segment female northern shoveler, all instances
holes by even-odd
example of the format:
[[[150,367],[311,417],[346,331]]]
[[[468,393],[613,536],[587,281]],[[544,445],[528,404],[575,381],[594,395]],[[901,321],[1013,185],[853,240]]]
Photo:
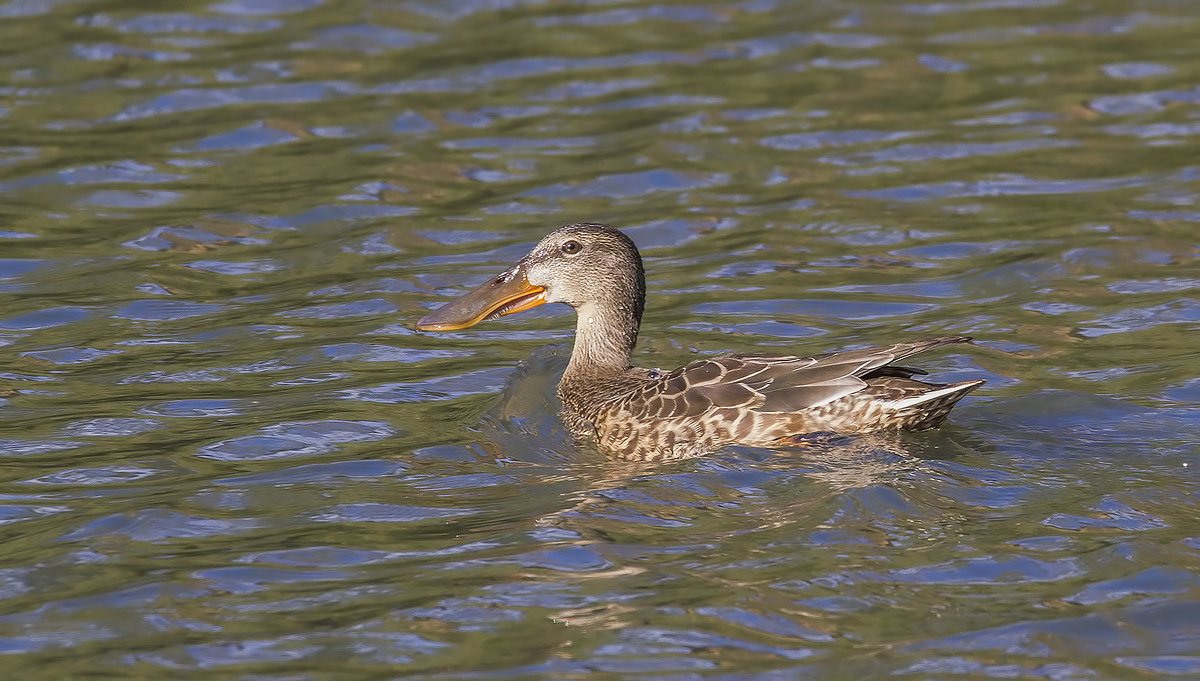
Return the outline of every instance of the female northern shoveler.
[[[817,432],[858,433],[892,429],[920,430],[940,424],[956,402],[984,380],[939,385],[912,379],[925,371],[890,364],[929,349],[972,340],[965,336],[945,336],[852,351],[802,357],[761,354],[741,354],[698,360],[668,373],[630,365],[644,306],[645,288],[643,264],[635,244],[623,233],[606,225],[583,223],[564,226],[545,237],[531,252],[506,271],[420,320],[416,328],[427,331],[454,330],[550,302],[562,302],[574,307],[578,315],[575,342],[568,366],[558,386],[565,420],[573,431],[593,434],[602,449],[622,459],[674,458],[698,454],[725,445],[780,446],[796,436]]]

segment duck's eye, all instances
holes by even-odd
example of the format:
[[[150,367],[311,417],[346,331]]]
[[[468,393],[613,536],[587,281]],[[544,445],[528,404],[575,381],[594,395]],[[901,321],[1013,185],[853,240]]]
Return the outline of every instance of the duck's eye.
[[[578,241],[570,240],[562,244],[561,249],[562,253],[566,255],[574,255],[578,253],[582,250],[582,246]]]

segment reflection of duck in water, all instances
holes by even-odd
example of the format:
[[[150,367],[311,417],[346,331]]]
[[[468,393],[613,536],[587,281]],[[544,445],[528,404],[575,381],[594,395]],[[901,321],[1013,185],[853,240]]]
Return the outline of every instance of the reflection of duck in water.
[[[565,420],[573,430],[593,434],[603,451],[624,459],[659,459],[695,455],[731,443],[770,447],[788,444],[789,438],[813,432],[857,433],[899,429],[920,430],[938,425],[958,400],[985,381],[977,380],[946,385],[922,382],[911,377],[926,372],[890,363],[944,345],[969,342],[966,336],[939,337],[858,350],[805,357],[758,354],[731,355],[695,361],[670,373],[630,366],[644,305],[645,289],[642,260],[633,241],[617,230],[600,224],[572,224],[550,233],[527,256],[503,273],[418,321],[417,329],[429,331],[461,329],[485,320],[525,310],[549,302],[563,302],[575,307],[578,317],[574,349],[558,388]]]

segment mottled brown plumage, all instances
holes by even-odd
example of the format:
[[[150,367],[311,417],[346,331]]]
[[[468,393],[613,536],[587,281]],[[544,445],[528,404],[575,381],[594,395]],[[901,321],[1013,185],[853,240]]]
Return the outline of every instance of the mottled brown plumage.
[[[891,363],[943,345],[970,342],[967,336],[947,336],[809,357],[762,354],[742,354],[699,360],[668,373],[631,366],[630,360],[642,314],[645,292],[642,260],[630,238],[606,225],[583,223],[560,228],[543,239],[526,257],[502,274],[422,319],[417,326],[424,331],[456,329],[548,302],[566,302],[578,313],[575,347],[559,386],[564,419],[574,432],[592,435],[603,450],[624,459],[665,459],[696,455],[729,444],[776,447],[799,435],[816,432],[861,433],[892,429],[920,430],[938,425],[958,400],[985,381],[977,380],[948,385],[917,381],[912,376],[926,372]]]

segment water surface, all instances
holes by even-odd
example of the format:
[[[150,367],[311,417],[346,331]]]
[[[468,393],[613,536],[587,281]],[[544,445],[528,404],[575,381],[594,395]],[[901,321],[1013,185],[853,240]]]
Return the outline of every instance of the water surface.
[[[13,678],[462,679],[1200,679],[1200,370],[1200,140],[1200,10],[1171,0],[880,2],[348,2],[257,0],[141,6],[135,3],[12,0],[0,7],[6,79],[0,104],[0,460],[0,655]],[[624,227],[646,255],[650,298],[636,361],[663,368],[727,350],[810,353],[929,335],[971,334],[978,342],[921,359],[940,380],[988,379],[937,432],[838,439],[784,452],[737,447],[669,465],[620,464],[572,441],[554,415],[553,383],[565,364],[574,319],[556,305],[441,336],[412,332],[414,319],[503,269],[554,226],[586,219]]]

